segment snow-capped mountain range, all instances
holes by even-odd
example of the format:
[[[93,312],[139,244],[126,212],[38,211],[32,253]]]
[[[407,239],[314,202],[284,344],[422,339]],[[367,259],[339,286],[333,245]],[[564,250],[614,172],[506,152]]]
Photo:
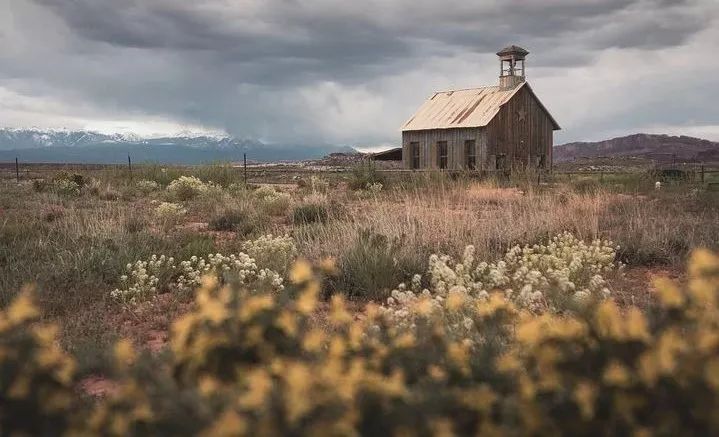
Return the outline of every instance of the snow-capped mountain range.
[[[121,143],[132,144],[163,145],[178,145],[203,148],[220,147],[241,147],[256,144],[263,144],[258,141],[246,139],[239,139],[228,136],[221,136],[185,133],[175,136],[167,136],[146,138],[130,133],[123,133],[105,134],[93,131],[58,129],[41,129],[35,128],[25,129],[5,128],[0,130],[0,150],[52,147],[80,147],[103,144],[117,144]]]
[[[330,153],[352,150],[350,148],[323,144],[265,144],[257,140],[237,138],[228,136],[186,133],[179,136],[146,138],[131,134],[105,134],[91,131],[55,129],[16,129],[6,128],[0,130],[0,161],[18,158],[27,162],[56,162],[105,163],[126,162],[128,153],[137,162],[148,161],[174,163],[193,163],[222,160],[227,161],[241,160],[245,152],[249,160],[256,161],[298,160],[318,158]]]

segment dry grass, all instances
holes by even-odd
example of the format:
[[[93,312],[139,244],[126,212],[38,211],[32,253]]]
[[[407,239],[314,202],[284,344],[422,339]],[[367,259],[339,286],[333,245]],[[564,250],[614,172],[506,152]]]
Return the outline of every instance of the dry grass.
[[[410,252],[441,252],[458,256],[468,244],[476,245],[478,256],[494,257],[516,243],[532,243],[565,230],[573,232],[579,237],[589,239],[600,236],[599,217],[609,206],[617,201],[616,196],[607,194],[584,196],[571,193],[551,194],[524,194],[517,190],[472,183],[467,186],[461,184],[445,185],[426,192],[405,192],[356,202],[343,220],[332,222],[326,226],[301,229],[295,232],[304,253],[313,258],[338,254],[352,242],[361,229],[368,229],[391,238],[402,238]]]

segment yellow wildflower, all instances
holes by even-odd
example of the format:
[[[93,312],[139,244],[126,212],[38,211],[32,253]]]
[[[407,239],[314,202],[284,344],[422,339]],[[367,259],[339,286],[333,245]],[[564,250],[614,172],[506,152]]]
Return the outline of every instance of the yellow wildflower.
[[[125,366],[134,363],[136,358],[136,354],[133,346],[131,341],[127,339],[121,339],[115,344],[114,349],[114,356],[116,363],[120,366]]]
[[[292,283],[299,284],[307,281],[312,278],[312,269],[310,263],[305,260],[301,259],[295,262],[291,268],[289,275],[289,278]]]
[[[573,396],[580,410],[581,415],[586,419],[591,419],[594,415],[594,403],[597,395],[597,391],[595,386],[589,382],[580,382],[575,388]]]

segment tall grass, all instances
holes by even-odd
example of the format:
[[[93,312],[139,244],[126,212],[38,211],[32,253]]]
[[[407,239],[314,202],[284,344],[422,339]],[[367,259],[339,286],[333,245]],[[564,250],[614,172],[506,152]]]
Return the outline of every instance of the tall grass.
[[[466,245],[474,245],[478,259],[493,260],[515,244],[533,244],[567,230],[582,239],[608,238],[619,244],[621,259],[631,265],[651,265],[683,262],[690,249],[696,247],[719,248],[719,203],[708,203],[698,196],[684,198],[619,195],[601,189],[573,191],[572,187],[562,186],[542,192],[500,188],[497,184],[439,179],[438,185],[414,186],[355,204],[344,218],[321,226],[298,228],[295,233],[301,252],[313,259],[331,256],[345,260],[361,239],[362,229],[368,229],[390,240],[396,239],[405,242],[393,255],[394,259],[426,259],[432,253],[444,253],[459,258]],[[356,262],[372,262],[363,260],[355,256]]]

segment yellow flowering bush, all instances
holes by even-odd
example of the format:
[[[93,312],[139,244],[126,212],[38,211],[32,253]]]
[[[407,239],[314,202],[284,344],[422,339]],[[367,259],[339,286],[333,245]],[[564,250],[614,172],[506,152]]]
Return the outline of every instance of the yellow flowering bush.
[[[272,294],[263,286],[224,285],[211,275],[204,278],[197,292],[193,310],[176,321],[172,327],[168,354],[155,357],[138,355],[127,341],[118,342],[115,352],[117,390],[95,404],[77,406],[71,431],[76,434],[219,435],[435,435],[597,435],[715,435],[719,428],[719,257],[707,251],[696,251],[689,264],[689,281],[683,288],[667,280],[656,281],[657,305],[645,311],[633,307],[621,308],[609,298],[588,303],[583,310],[561,315],[547,311],[539,314],[516,303],[504,292],[492,292],[481,302],[465,293],[450,289],[443,300],[433,303],[430,296],[419,296],[410,306],[415,317],[411,326],[399,324],[372,303],[359,314],[352,314],[341,297],[334,296],[317,324],[321,285],[317,273],[307,262],[297,261],[289,271],[287,290]],[[18,312],[13,305],[0,317],[0,361],[18,346],[8,340],[7,323]],[[48,413],[40,402],[24,408],[23,420],[40,425]],[[29,430],[8,416],[2,416],[3,434]],[[18,374],[3,373],[2,403]],[[329,261],[318,266],[324,274],[332,274],[335,268]],[[469,319],[462,332],[451,325]],[[62,422],[53,431],[60,434],[68,424]]]
[[[24,289],[11,304],[0,313],[0,435],[55,435],[70,426],[74,409],[77,407],[78,401],[74,388],[75,361],[59,348],[57,341],[57,326],[40,322],[40,313],[34,302],[32,289]]]

